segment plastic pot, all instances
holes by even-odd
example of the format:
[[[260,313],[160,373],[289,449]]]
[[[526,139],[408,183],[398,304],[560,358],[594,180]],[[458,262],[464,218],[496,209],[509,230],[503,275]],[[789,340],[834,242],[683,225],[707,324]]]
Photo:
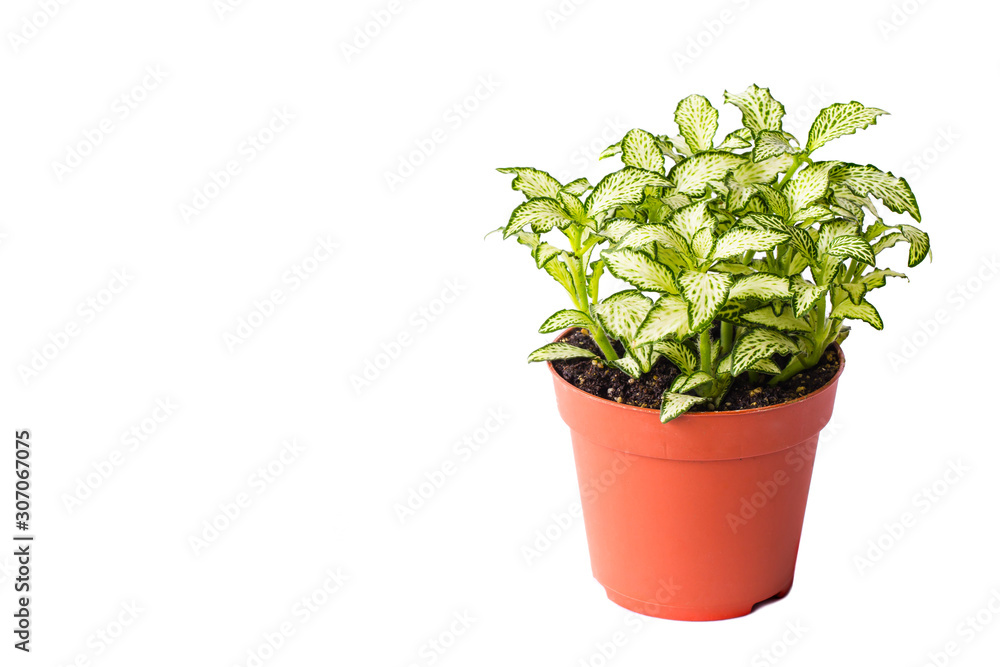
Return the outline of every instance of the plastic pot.
[[[628,406],[584,392],[563,379],[551,366],[560,416],[570,426],[593,573],[612,601],[634,612],[661,618],[696,621],[727,619],[748,614],[756,603],[786,595],[791,588],[819,433],[831,417],[838,380],[845,366],[842,350],[836,346],[841,368],[825,386],[799,399],[779,405],[740,411],[686,414],[666,424],[660,423],[657,410]]]

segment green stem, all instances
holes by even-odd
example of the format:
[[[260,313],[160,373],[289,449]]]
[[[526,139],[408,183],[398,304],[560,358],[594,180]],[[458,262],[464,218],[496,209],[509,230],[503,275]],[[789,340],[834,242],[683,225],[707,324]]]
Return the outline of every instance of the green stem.
[[[769,384],[773,386],[792,377],[802,371],[811,368],[817,364],[829,343],[830,330],[830,323],[826,315],[827,298],[823,298],[817,305],[812,315],[816,318],[812,337],[813,351],[809,356],[795,355],[782,372],[772,378]]]
[[[781,181],[776,187],[775,189],[779,191],[783,189],[783,188],[791,178],[795,172],[802,163],[800,156],[796,156],[794,159],[792,164]]]
[[[708,328],[701,332],[700,341],[701,370],[712,375],[712,344],[710,332]]]
[[[734,335],[734,325],[729,322],[723,321],[721,324],[721,350],[720,355],[724,357],[732,351]]]

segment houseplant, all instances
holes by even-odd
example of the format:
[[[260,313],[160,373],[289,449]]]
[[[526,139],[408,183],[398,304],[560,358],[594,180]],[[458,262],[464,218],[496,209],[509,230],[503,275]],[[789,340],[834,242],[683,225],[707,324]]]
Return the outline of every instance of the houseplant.
[[[635,128],[601,157],[619,156],[624,166],[593,185],[583,178],[565,184],[534,168],[503,168],[526,199],[515,208],[501,234],[527,246],[535,263],[567,291],[570,307],[557,311],[541,324],[540,333],[564,332],[554,341],[532,352],[528,360],[550,362],[561,415],[570,427],[581,487],[628,455],[628,470],[583,500],[593,572],[612,600],[635,611],[668,618],[704,620],[741,616],[763,599],[786,594],[791,585],[816,443],[829,418],[844,359],[839,344],[849,335],[845,320],[860,320],[880,330],[883,322],[868,293],[905,274],[878,267],[880,253],[900,243],[908,244],[907,264],[913,268],[929,255],[929,236],[914,225],[885,219],[877,206],[920,222],[920,210],[907,182],[873,166],[813,157],[830,141],[874,124],[886,112],[854,102],[830,105],[819,113],[803,145],[781,127],[785,109],[766,89],[755,86],[723,98],[742,112],[742,127],[718,139],[719,111],[700,94],[684,98],[674,111],[679,136],[656,135]],[[606,297],[600,290],[608,274],[628,285]]]

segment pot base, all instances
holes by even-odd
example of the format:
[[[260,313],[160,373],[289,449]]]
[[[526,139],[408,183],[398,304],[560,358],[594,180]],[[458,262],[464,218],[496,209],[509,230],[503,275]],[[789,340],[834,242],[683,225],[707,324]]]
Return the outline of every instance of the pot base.
[[[724,620],[749,615],[757,605],[772,600],[777,600],[786,597],[791,590],[792,582],[789,583],[774,595],[748,605],[738,605],[714,608],[699,607],[695,608],[674,606],[637,600],[605,586],[605,590],[609,600],[630,611],[647,616],[670,620],[687,621],[711,621]]]

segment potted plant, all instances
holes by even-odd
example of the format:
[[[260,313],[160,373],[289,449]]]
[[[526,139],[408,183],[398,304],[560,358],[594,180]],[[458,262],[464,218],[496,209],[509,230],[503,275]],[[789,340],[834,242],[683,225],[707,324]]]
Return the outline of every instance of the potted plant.
[[[584,178],[563,184],[546,172],[530,168],[503,168],[524,197],[500,232],[528,248],[535,263],[567,291],[571,306],[548,317],[539,330],[559,337],[531,353],[528,360],[549,362],[560,413],[570,428],[581,490],[592,568],[611,600],[633,611],[671,619],[712,620],[745,615],[758,602],[787,593],[791,586],[818,435],[830,418],[844,358],[839,344],[848,336],[847,320],[860,320],[880,330],[884,324],[868,294],[904,274],[879,266],[879,254],[900,243],[908,244],[908,266],[917,266],[929,253],[929,236],[914,225],[885,219],[875,200],[890,212],[921,220],[918,205],[907,182],[873,166],[814,157],[828,142],[872,125],[886,112],[854,102],[830,105],[819,113],[803,145],[782,128],[784,107],[763,87],[723,96],[742,113],[742,127],[718,138],[719,111],[702,95],[683,98],[674,112],[680,136],[655,135],[635,128],[601,157],[619,156],[624,166],[593,185]],[[599,290],[609,274],[625,287],[607,296]],[[599,492],[587,480],[604,479]]]

